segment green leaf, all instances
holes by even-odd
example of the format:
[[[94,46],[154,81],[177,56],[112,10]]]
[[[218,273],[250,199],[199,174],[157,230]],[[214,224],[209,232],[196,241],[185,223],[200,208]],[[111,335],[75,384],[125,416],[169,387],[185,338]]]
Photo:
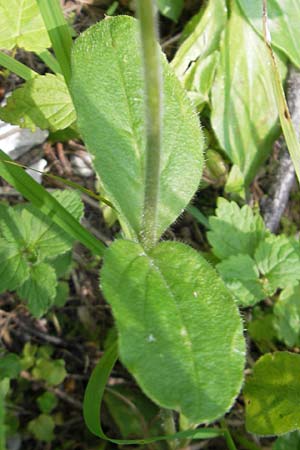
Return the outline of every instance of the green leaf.
[[[57,286],[56,296],[53,304],[57,307],[63,307],[67,301],[68,299],[69,291],[69,287],[68,283],[64,282],[59,282]]]
[[[296,345],[300,346],[300,284],[294,286],[290,286],[283,290],[279,298],[274,307],[274,326],[277,332],[278,338],[286,344],[287,346],[292,347]]]
[[[255,258],[259,271],[264,277],[264,290],[268,295],[272,295],[277,289],[295,285],[300,279],[300,259],[299,244],[283,235],[277,236],[271,235],[261,242],[255,253]]]
[[[10,50],[16,46],[32,52],[38,52],[42,51],[50,46],[50,41],[37,5],[35,0],[10,0],[9,2],[6,0],[0,0],[0,48]]]
[[[55,271],[49,264],[43,263],[36,265],[32,265],[30,268],[30,277],[17,290],[18,295],[24,300],[27,301],[30,312],[36,317],[40,317],[47,312],[47,311],[54,303],[56,295],[57,280]]]
[[[51,217],[52,221],[74,239],[78,240],[90,250],[93,254],[102,255],[105,248],[104,244],[97,239],[80,224],[61,204],[29,175],[21,168],[17,165],[0,149],[0,175],[17,190],[38,209],[40,213],[47,217]]]
[[[244,391],[246,407],[246,427],[249,432],[260,435],[278,435],[299,429],[300,425],[299,397],[300,387],[300,356],[287,352],[278,352],[271,354],[267,354],[261,357],[255,364],[252,376],[247,379]]]
[[[65,367],[65,361],[61,359],[52,360],[43,358],[39,358],[36,363],[36,365],[32,371],[34,378],[39,379],[45,380],[49,385],[57,385],[63,382],[67,374]]]
[[[53,430],[54,432],[55,425],[54,421],[52,417],[45,414],[40,414],[37,418],[30,421],[28,425],[28,430],[34,435],[35,439],[39,441],[50,442],[54,439],[54,435]]]
[[[155,405],[139,391],[135,391],[131,388],[121,385],[117,385],[107,390],[104,397],[104,401],[110,414],[117,425],[121,433],[124,438],[136,437],[137,438],[141,436],[145,433],[145,428],[150,431],[149,429],[151,426],[154,435],[161,434],[163,430],[160,428],[161,420],[155,424],[155,418],[159,417],[159,408]]]
[[[9,353],[0,357],[0,381],[1,381],[6,378],[13,379],[13,378],[17,378],[18,375],[21,370],[21,365],[19,356],[13,353]]]
[[[246,254],[253,256],[256,248],[261,240],[263,240],[268,233],[262,219],[258,214],[254,214],[252,209],[248,205],[244,205],[241,209],[235,202],[230,202],[225,199],[220,197],[218,200],[216,214],[209,219],[210,230],[207,234],[208,240],[213,248],[213,252],[218,258],[223,259],[240,254]]]
[[[12,94],[7,100],[7,105],[0,109],[0,118],[4,121],[21,127],[28,128],[34,131],[37,127],[54,132],[64,129],[68,127],[76,121],[76,114],[74,108],[67,86],[60,75],[47,74],[43,76],[40,75],[28,81],[18,88],[14,90]]]
[[[277,106],[272,83],[273,76],[265,43],[244,18],[236,2],[232,2],[231,15],[225,33],[221,49],[221,58],[212,90],[212,113],[211,117],[212,125],[221,146],[233,163],[237,165],[243,174],[246,187],[257,173],[258,168],[271,151],[272,145],[280,130],[278,120]],[[279,59],[282,78],[286,73],[286,68]]]
[[[266,353],[269,351],[274,349],[274,343],[277,339],[276,331],[274,327],[274,315],[271,313],[262,313],[260,309],[254,310],[251,320],[247,325],[247,331],[252,340],[253,340],[261,352],[262,353]]]
[[[192,249],[182,244],[166,242],[160,244],[146,254],[140,245],[127,241],[116,241],[107,252],[101,276],[101,281],[105,297],[112,307],[119,333],[120,355],[123,363],[135,377],[145,393],[159,405],[181,411],[191,422],[196,423],[211,421],[222,415],[229,409],[238,393],[242,383],[245,349],[240,316],[233,300],[221,280],[204,258]]]
[[[106,351],[97,364],[90,378],[85,392],[83,410],[85,422],[92,433],[104,440],[123,445],[126,444],[142,444],[144,445],[153,442],[187,438],[192,439],[209,439],[215,437],[224,435],[224,430],[216,428],[200,428],[181,431],[174,434],[167,434],[153,437],[134,440],[123,440],[110,438],[104,433],[99,416],[102,404],[103,397],[105,389],[107,383],[114,365],[118,357],[117,341],[114,341]]]
[[[228,288],[231,290],[239,305],[243,307],[252,306],[263,299],[265,297],[259,278],[259,272],[253,259],[248,255],[239,254],[239,255],[230,257],[219,264],[216,267]]]
[[[54,393],[50,392],[45,392],[37,398],[37,402],[39,407],[42,413],[47,414],[51,413],[53,409],[57,406],[58,402],[57,398]]]
[[[277,439],[275,443],[272,447],[272,450],[300,450],[300,433],[299,431],[295,431],[282,436],[281,436]]]
[[[283,0],[268,0],[268,27],[270,31],[273,45],[284,52],[285,52],[288,57],[296,66],[300,67],[300,51],[298,43],[300,39],[300,31],[298,26],[300,19],[300,5],[297,1]],[[251,24],[260,35],[263,35],[262,16],[262,5],[261,0],[238,0],[238,1],[244,14]]]
[[[145,179],[145,136],[143,75],[137,22],[130,17],[120,16],[109,18],[90,28],[77,39],[73,53],[73,76],[71,84],[71,90],[78,117],[78,125],[87,146],[94,157],[94,166],[101,179],[106,193],[120,214],[121,220],[130,226],[132,236],[138,236],[142,228],[142,217]],[[177,78],[162,55],[164,80],[164,107],[161,170],[161,185],[158,203],[159,214],[158,218],[157,235],[161,235],[183,210],[197,189],[202,171],[202,135],[197,118]]]
[[[5,414],[5,397],[9,390],[9,379],[7,378],[0,381],[0,448],[1,450],[5,450],[6,449],[6,445]]]
[[[184,0],[157,0],[157,4],[158,8],[162,15],[166,16],[166,17],[171,19],[176,22],[178,19],[183,9],[184,5]]]
[[[20,253],[19,246],[14,243],[8,243],[5,239],[0,239],[0,292],[3,292],[7,290],[13,291],[29,277],[29,269],[28,264],[25,258]]]
[[[193,23],[193,28],[191,32],[181,45],[174,57],[171,64],[174,69],[176,74],[183,83],[184,87],[189,91],[189,95],[192,99],[198,108],[208,101],[208,95],[210,91],[219,59],[219,50],[222,31],[225,27],[227,20],[227,9],[225,0],[215,0],[209,2],[205,10],[201,10],[197,16],[192,19]]]
[[[72,259],[72,252],[70,251],[65,253],[64,253],[55,258],[50,260],[50,262],[49,262],[56,272],[57,278],[66,277],[68,277],[71,271],[73,262]]]

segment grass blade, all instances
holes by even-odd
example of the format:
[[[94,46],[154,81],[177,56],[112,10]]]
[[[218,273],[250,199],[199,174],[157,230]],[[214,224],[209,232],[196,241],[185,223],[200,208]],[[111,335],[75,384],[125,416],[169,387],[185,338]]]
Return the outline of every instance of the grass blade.
[[[153,437],[143,439],[129,440],[125,440],[113,439],[106,436],[103,430],[99,419],[101,406],[106,385],[114,365],[118,357],[118,345],[117,341],[114,341],[101,358],[92,373],[85,392],[83,410],[85,422],[92,433],[100,438],[120,445],[147,444],[158,441],[186,438],[188,437],[192,439],[208,439],[216,437],[223,436],[226,430],[215,428],[205,428],[182,431],[169,435]]]
[[[58,62],[54,56],[52,55],[50,51],[46,50],[36,54],[55,74],[62,74],[62,71],[60,66]]]
[[[36,0],[38,5],[51,41],[54,52],[61,69],[67,85],[69,85],[71,77],[71,65],[70,61],[71,57],[72,38],[69,26],[64,17],[60,5],[59,0]]]
[[[271,44],[271,38],[268,26],[267,4],[267,0],[263,0],[263,23],[264,39],[267,46],[270,57],[273,76],[274,91],[276,99],[281,126],[286,142],[295,170],[299,182],[300,184],[300,144],[298,140],[294,125],[293,125],[284,92],[281,82],[276,60]]]
[[[21,78],[22,78],[26,81],[32,79],[38,75],[38,73],[33,70],[20,62],[16,60],[12,57],[2,52],[0,52],[0,66],[4,67],[10,71],[16,74]]]
[[[21,168],[15,164],[11,164],[12,160],[0,149],[0,175],[17,190],[28,200],[44,214],[49,217],[61,228],[67,233],[80,242],[93,252],[95,254],[102,256],[106,246],[98,240],[79,223],[70,213],[39,184],[34,180]]]

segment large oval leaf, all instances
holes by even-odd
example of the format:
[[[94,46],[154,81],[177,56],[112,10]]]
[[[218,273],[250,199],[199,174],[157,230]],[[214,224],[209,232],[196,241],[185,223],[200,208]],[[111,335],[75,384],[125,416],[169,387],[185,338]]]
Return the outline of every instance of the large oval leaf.
[[[102,273],[102,286],[106,298],[112,306],[119,333],[120,355],[124,364],[135,377],[142,388],[149,397],[162,406],[180,411],[193,423],[211,421],[224,414],[231,406],[241,387],[245,355],[245,345],[243,336],[241,319],[237,308],[228,291],[216,273],[200,254],[183,244],[172,242],[163,242],[146,254],[140,245],[127,241],[116,241],[107,252]]]
[[[273,44],[286,53],[286,54],[296,66],[300,67],[300,49],[299,45],[300,35],[300,30],[299,26],[300,18],[300,4],[298,0],[268,0],[268,24],[272,39]],[[262,7],[262,0],[237,0],[250,23],[262,36],[263,34]]]
[[[144,190],[145,168],[145,139],[143,74],[137,21],[124,15],[105,20],[87,30],[76,42],[73,54],[73,74],[71,89],[78,118],[78,124],[86,144],[94,157],[94,166],[102,181],[105,191],[123,218],[137,236],[141,230]],[[163,133],[161,172],[161,186],[159,198],[159,211],[157,235],[161,235],[164,231],[178,216],[194,194],[200,180],[202,167],[202,136],[198,120],[179,82],[162,55],[164,80],[164,100]]]
[[[276,100],[274,95],[272,80],[273,76],[265,43],[245,19],[236,2],[232,2],[231,16],[227,26],[223,43],[221,49],[221,61],[212,90],[212,125],[222,147],[234,164],[238,166],[244,176],[246,185],[250,183],[257,172],[258,168],[265,159],[271,150],[272,144],[280,130],[279,126]],[[285,67],[280,63],[281,74],[285,74]]]
[[[300,428],[299,394],[300,390],[300,356],[287,352],[277,352],[273,354],[267,354],[261,357],[255,364],[252,376],[247,380],[244,391],[246,403],[246,427],[249,432],[261,435],[280,435]]]

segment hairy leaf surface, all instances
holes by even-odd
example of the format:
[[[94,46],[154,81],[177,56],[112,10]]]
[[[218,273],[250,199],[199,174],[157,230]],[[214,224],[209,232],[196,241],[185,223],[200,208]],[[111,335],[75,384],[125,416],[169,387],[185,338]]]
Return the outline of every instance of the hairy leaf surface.
[[[223,198],[218,198],[216,214],[209,219],[210,230],[207,235],[209,242],[213,248],[213,252],[218,258],[222,259],[239,254],[246,254],[253,256],[256,248],[260,242],[268,234],[263,221],[259,215],[253,213],[253,211],[248,205],[244,205],[241,209],[235,202],[230,202]]]
[[[0,118],[4,121],[24,128],[28,128],[34,131],[37,126],[42,129],[47,129],[52,132],[64,129],[70,126],[76,119],[76,115],[72,101],[67,87],[62,77],[50,74],[44,76],[40,75],[28,81],[20,87],[14,90],[12,94],[7,101],[7,105],[0,109]]]
[[[278,435],[292,431],[300,428],[299,394],[300,390],[300,356],[287,352],[278,352],[271,354],[267,354],[261,357],[255,364],[252,375],[246,382],[244,391],[246,406],[246,427],[249,432],[261,435]]]
[[[87,147],[94,156],[94,166],[101,179],[105,191],[120,214],[122,220],[130,226],[132,235],[138,236],[141,231],[145,178],[145,144],[144,95],[142,63],[137,22],[130,17],[122,16],[112,18],[108,18],[84,32],[76,42],[73,53],[73,74],[71,89],[78,118],[78,124]],[[182,211],[195,192],[199,183],[202,169],[202,135],[197,118],[186,95],[172,70],[162,55],[164,83],[163,99],[164,103],[161,172],[160,180],[161,184],[158,205],[157,235],[161,235]]]
[[[43,20],[40,14],[36,0],[0,0],[0,48],[10,50],[14,48],[15,46],[23,48],[28,51],[39,52],[43,51],[51,45]]]
[[[278,119],[277,106],[274,94],[272,80],[273,75],[271,67],[268,63],[268,56],[266,46],[262,39],[245,19],[236,2],[231,2],[232,8],[221,49],[221,60],[212,90],[212,125],[221,146],[234,164],[238,166],[244,176],[246,187],[257,173],[258,168],[270,152],[274,140],[280,131]],[[287,72],[284,65],[278,60],[282,76]]]
[[[272,42],[276,47],[285,52],[288,57],[296,66],[300,67],[300,50],[299,46],[300,34],[299,24],[300,20],[300,3],[296,0],[268,0],[268,26],[271,34]],[[257,32],[263,35],[262,18],[262,4],[261,0],[238,0],[239,3],[246,17]]]
[[[135,377],[142,388],[149,397],[162,406],[180,411],[193,423],[211,421],[222,415],[229,409],[240,389],[243,377],[245,350],[241,320],[233,299],[221,280],[205,259],[192,249],[182,244],[167,242],[159,244],[146,255],[140,245],[127,241],[116,241],[106,253],[101,281],[105,297],[112,306],[119,333],[120,356],[125,365]]]

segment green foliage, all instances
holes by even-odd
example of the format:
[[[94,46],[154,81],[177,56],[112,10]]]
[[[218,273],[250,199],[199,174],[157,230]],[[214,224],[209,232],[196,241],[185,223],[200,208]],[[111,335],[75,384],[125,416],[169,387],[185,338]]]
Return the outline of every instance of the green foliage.
[[[5,423],[5,406],[4,404],[5,398],[9,390],[9,380],[10,379],[6,378],[0,381],[0,448],[1,450],[5,450],[6,446],[6,442]]]
[[[33,378],[40,379],[46,381],[50,385],[57,385],[63,382],[67,374],[65,368],[65,364],[64,360],[60,359],[52,359],[44,357],[41,357],[36,360],[35,366],[32,371]]]
[[[45,392],[37,398],[37,402],[40,410],[43,414],[47,414],[51,413],[53,409],[57,407],[58,402],[57,397],[51,392]]]
[[[46,217],[30,205],[18,206],[14,208],[0,205],[1,216],[0,221],[0,261],[2,261],[0,272],[1,274],[0,291],[17,289],[19,296],[27,301],[31,313],[37,317],[43,315],[55,301],[57,293],[57,274],[51,264],[59,256],[69,251],[73,244],[73,239],[53,223],[51,219]],[[78,194],[73,191],[57,191],[53,196],[78,220],[82,217],[83,207]]]
[[[236,256],[231,256],[216,266],[217,269],[226,284],[233,293],[240,305],[249,306],[257,303],[265,297],[259,278],[259,272],[254,260],[248,255],[240,254]]]
[[[254,214],[251,208],[245,204],[241,209],[235,202],[229,202],[223,198],[219,198],[216,216],[210,217],[209,222],[210,230],[207,234],[213,252],[221,261],[216,267],[226,284],[233,293],[239,305],[246,307],[252,306],[266,297],[274,295],[276,290],[296,285],[300,278],[300,250],[299,243],[283,235],[279,236],[272,235],[266,230],[262,219],[258,214]]]
[[[300,382],[299,374],[300,370],[300,355],[284,352],[278,352],[273,354],[267,354],[261,357],[256,363],[253,369],[253,374],[246,381],[244,391],[246,406],[246,426],[248,431],[260,435],[278,435],[299,429],[300,425],[300,415],[298,405]]]
[[[58,75],[47,74],[43,76],[39,75],[28,81],[20,87],[14,90],[13,94],[7,99],[7,105],[0,109],[0,118],[6,122],[34,130],[37,126],[42,129],[46,129],[52,132],[65,129],[74,123],[76,116],[71,98],[67,87],[62,77]]]
[[[37,440],[45,442],[50,442],[54,439],[54,435],[53,430],[54,432],[55,424],[53,418],[50,416],[45,414],[41,414],[36,418],[30,421],[28,425],[28,429],[34,436]]]
[[[289,286],[281,292],[280,296],[274,307],[274,326],[277,332],[278,338],[288,346],[291,347],[300,345],[300,285],[298,284],[295,286]]]
[[[101,277],[102,287],[106,298],[112,306],[119,333],[120,354],[122,361],[134,376],[147,395],[160,405],[181,411],[193,424],[216,419],[229,409],[240,389],[243,375],[244,355],[245,350],[240,317],[232,299],[217,275],[207,262],[192,249],[182,244],[167,242],[158,245],[146,255],[140,245],[127,241],[117,241],[107,251]],[[226,327],[226,335],[221,331]]]
[[[283,288],[294,285],[300,280],[300,253],[299,244],[292,240],[284,236],[274,236],[274,235],[266,238],[258,247],[255,253],[255,257],[259,271],[264,277],[264,288],[268,295],[274,294],[277,288]]]
[[[276,441],[272,448],[272,450],[300,450],[300,433],[299,431],[295,431],[279,437]]]
[[[0,357],[0,381],[4,380],[6,378],[12,379],[17,377],[19,374],[21,370],[21,365],[19,356],[13,353],[9,353]]]
[[[178,19],[182,11],[184,4],[184,0],[157,0],[157,5],[161,14],[171,19],[176,22]]]
[[[187,25],[188,35],[179,48],[172,61],[171,64],[174,69],[176,74],[183,83],[195,105],[200,109],[209,101],[209,95],[214,78],[216,69],[219,62],[219,50],[222,31],[225,27],[227,20],[227,9],[225,0],[216,0],[209,2],[205,10],[200,12],[197,16],[193,17],[191,23]]]
[[[28,51],[40,52],[49,47],[50,47],[50,41],[36,2],[35,0],[0,0],[0,48],[10,50],[16,47],[21,47]]]
[[[279,133],[277,106],[272,83],[273,76],[271,66],[267,64],[268,56],[264,42],[246,21],[235,1],[232,1],[230,15],[221,49],[220,63],[218,67],[215,81],[212,88],[212,110],[211,117],[212,125],[221,146],[234,164],[238,166],[244,176],[246,187],[254,177],[258,168],[270,152],[272,144]],[[282,76],[286,74],[286,68],[279,59]]]
[[[272,44],[279,49],[283,51],[286,55],[296,66],[300,67],[300,51],[297,43],[300,38],[300,33],[298,25],[300,18],[300,6],[298,2],[292,2],[289,0],[268,0],[268,25],[272,39]],[[260,0],[251,0],[251,3],[247,0],[238,0],[239,3],[244,14],[247,19],[259,34],[263,35],[262,20],[262,6]]]
[[[244,205],[241,209],[235,202],[230,202],[223,198],[218,199],[216,215],[209,218],[209,222],[210,230],[207,235],[210,244],[211,244],[213,252],[219,259],[223,259],[240,254],[246,254],[252,256],[259,242],[264,239],[268,232],[266,231],[263,220],[258,214],[254,214],[252,209],[248,205]]]
[[[145,137],[142,62],[139,43],[137,23],[131,17],[119,17],[109,18],[90,28],[77,39],[73,53],[73,74],[71,89],[78,118],[78,126],[91,153],[95,156],[94,166],[101,179],[105,191],[119,213],[122,223],[129,227],[131,237],[138,237],[142,228],[142,222],[145,173]],[[202,137],[197,118],[179,82],[162,56],[164,79],[164,105],[160,189],[158,204],[157,236],[160,236],[182,211],[193,195],[199,183],[202,169]]]

